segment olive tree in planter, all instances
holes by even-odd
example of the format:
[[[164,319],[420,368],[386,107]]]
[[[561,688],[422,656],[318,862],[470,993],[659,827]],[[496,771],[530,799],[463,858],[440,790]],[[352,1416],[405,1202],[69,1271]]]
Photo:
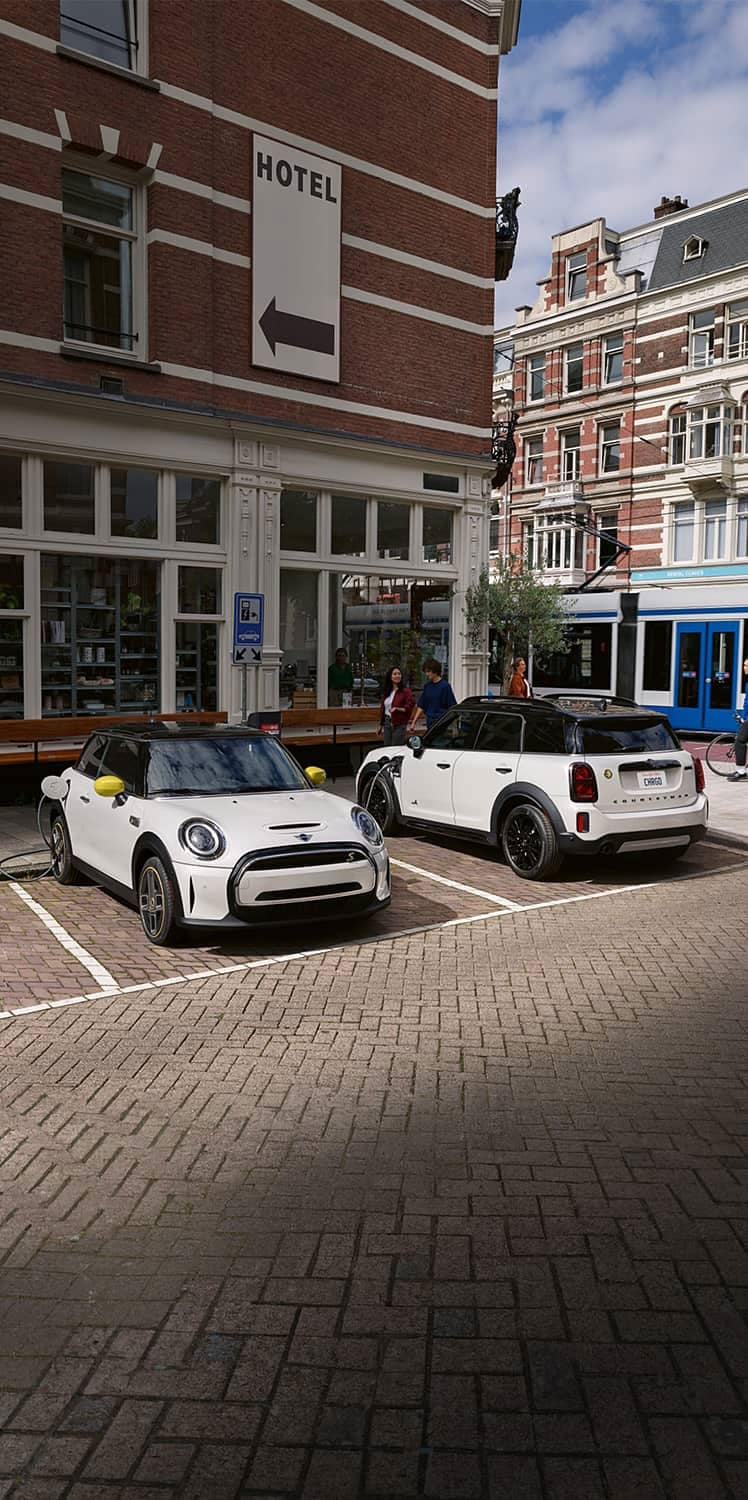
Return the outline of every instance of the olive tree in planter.
[[[502,688],[507,693],[512,671],[513,658],[532,649],[535,658],[541,658],[565,650],[569,629],[565,596],[560,585],[542,582],[542,575],[517,557],[511,556],[499,560],[492,581],[485,569],[478,581],[466,590],[465,633],[471,649],[481,649],[487,625],[496,628],[502,643]]]

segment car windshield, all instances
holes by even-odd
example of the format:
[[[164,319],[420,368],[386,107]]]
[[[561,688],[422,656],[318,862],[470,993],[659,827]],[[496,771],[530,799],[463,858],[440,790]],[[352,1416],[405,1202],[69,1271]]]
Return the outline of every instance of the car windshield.
[[[657,752],[678,750],[679,746],[668,723],[663,720],[619,720],[613,721],[601,721],[579,725],[579,733],[583,752],[588,755],[636,752]]]
[[[151,742],[147,779],[147,795],[227,795],[308,789],[308,784],[301,771],[281,745],[271,738],[258,735]]]

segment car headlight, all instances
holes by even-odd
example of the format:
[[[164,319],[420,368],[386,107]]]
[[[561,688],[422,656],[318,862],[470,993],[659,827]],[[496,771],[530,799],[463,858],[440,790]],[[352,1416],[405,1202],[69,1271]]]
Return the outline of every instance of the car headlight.
[[[179,841],[188,852],[200,859],[214,859],[224,852],[226,845],[226,839],[221,829],[213,823],[204,819],[193,818],[182,824],[178,831]]]
[[[383,836],[379,826],[371,815],[363,807],[355,806],[351,810],[352,819],[358,830],[367,842],[376,847],[380,847],[383,843]]]

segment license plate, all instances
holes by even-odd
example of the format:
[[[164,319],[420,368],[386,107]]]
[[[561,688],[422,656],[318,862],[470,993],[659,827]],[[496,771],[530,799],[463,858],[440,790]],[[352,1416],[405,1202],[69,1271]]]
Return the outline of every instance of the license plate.
[[[664,772],[638,772],[638,784],[640,790],[651,791],[661,789],[666,787],[666,777]]]

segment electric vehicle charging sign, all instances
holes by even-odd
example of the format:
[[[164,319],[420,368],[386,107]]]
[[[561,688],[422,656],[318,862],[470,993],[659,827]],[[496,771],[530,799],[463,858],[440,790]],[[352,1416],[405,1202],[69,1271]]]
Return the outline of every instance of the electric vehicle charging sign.
[[[246,666],[262,664],[262,651],[264,632],[264,595],[236,592],[234,596],[234,616],[233,663]]]

